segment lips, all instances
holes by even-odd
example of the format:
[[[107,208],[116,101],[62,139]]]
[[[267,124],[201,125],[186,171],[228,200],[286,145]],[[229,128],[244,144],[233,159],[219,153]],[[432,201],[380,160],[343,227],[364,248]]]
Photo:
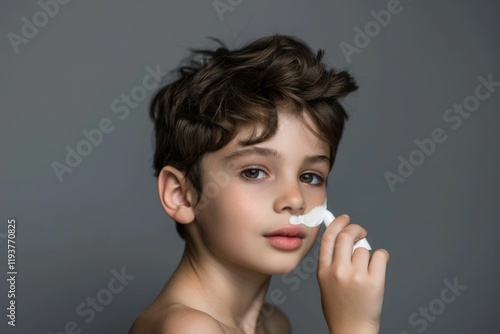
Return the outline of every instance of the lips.
[[[276,236],[291,237],[304,238],[305,234],[302,228],[298,226],[287,225],[280,228],[270,233],[265,235],[267,237]]]
[[[302,239],[306,236],[301,227],[295,226],[290,226],[292,225],[282,227],[268,234],[264,235],[270,245],[277,249],[284,251],[290,251],[298,249],[302,244]]]

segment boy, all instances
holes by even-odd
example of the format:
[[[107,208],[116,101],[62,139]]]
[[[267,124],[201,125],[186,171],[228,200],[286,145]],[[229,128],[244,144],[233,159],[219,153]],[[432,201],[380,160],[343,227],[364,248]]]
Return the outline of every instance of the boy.
[[[292,272],[313,245],[321,228],[290,224],[290,217],[305,214],[326,201],[327,177],[333,165],[347,115],[338,100],[358,88],[349,73],[326,69],[322,62],[323,50],[314,55],[309,47],[295,38],[279,34],[257,40],[240,49],[231,51],[222,46],[216,50],[195,50],[193,54],[203,56],[178,69],[179,78],[161,89],[152,100],[150,114],[155,123],[156,141],[154,163],[161,203],[166,212],[176,223],[177,231],[185,240],[185,249],[180,263],[160,294],[133,324],[130,334],[239,333],[291,333],[289,323],[285,315],[275,307],[271,315],[263,316],[264,299],[272,275]],[[342,215],[333,220],[322,236],[317,275],[321,293],[323,312],[331,333],[378,333],[384,290],[386,266],[389,256],[385,250],[378,250],[371,254],[367,249],[358,248],[353,252],[353,244],[368,234],[359,225],[350,224],[348,215]]]

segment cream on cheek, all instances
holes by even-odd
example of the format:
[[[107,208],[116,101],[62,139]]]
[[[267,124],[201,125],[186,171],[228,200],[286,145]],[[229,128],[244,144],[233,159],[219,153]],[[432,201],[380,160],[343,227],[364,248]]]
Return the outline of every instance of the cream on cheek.
[[[298,224],[302,224],[308,227],[314,227],[324,223],[327,228],[335,218],[331,212],[327,210],[327,201],[325,198],[325,202],[321,205],[314,208],[308,213],[304,215],[295,215],[289,218],[290,224],[296,225]],[[361,247],[371,250],[371,247],[365,237],[354,243],[353,248],[353,253],[356,248]]]

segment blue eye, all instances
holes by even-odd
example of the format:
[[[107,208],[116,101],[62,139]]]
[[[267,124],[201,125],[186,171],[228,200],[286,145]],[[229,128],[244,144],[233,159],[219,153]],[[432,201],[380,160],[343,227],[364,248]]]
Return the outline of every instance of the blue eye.
[[[246,175],[245,178],[252,180],[257,180],[256,176],[260,175],[259,174],[259,172],[263,172],[263,170],[258,168],[252,168],[250,169],[249,169],[242,171],[242,175]],[[248,172],[250,173],[247,173]]]
[[[321,176],[315,173],[304,173],[306,174],[302,174],[301,177],[307,176],[309,177],[303,178],[304,182],[309,183],[312,185],[317,186],[319,186],[323,184],[324,180],[325,179]],[[315,183],[309,182],[314,178],[316,178],[318,181]]]

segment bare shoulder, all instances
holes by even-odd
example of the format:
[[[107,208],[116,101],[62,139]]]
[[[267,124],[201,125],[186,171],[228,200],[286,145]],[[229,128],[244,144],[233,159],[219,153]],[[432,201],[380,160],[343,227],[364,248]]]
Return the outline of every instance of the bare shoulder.
[[[198,310],[193,309],[181,304],[174,304],[158,309],[148,309],[137,318],[128,334],[177,334],[204,333],[223,334],[225,333],[218,321],[208,314]]]
[[[264,318],[264,325],[268,333],[287,334],[291,333],[291,328],[290,323],[288,318],[283,311],[273,304],[265,303],[263,310],[261,313]]]

